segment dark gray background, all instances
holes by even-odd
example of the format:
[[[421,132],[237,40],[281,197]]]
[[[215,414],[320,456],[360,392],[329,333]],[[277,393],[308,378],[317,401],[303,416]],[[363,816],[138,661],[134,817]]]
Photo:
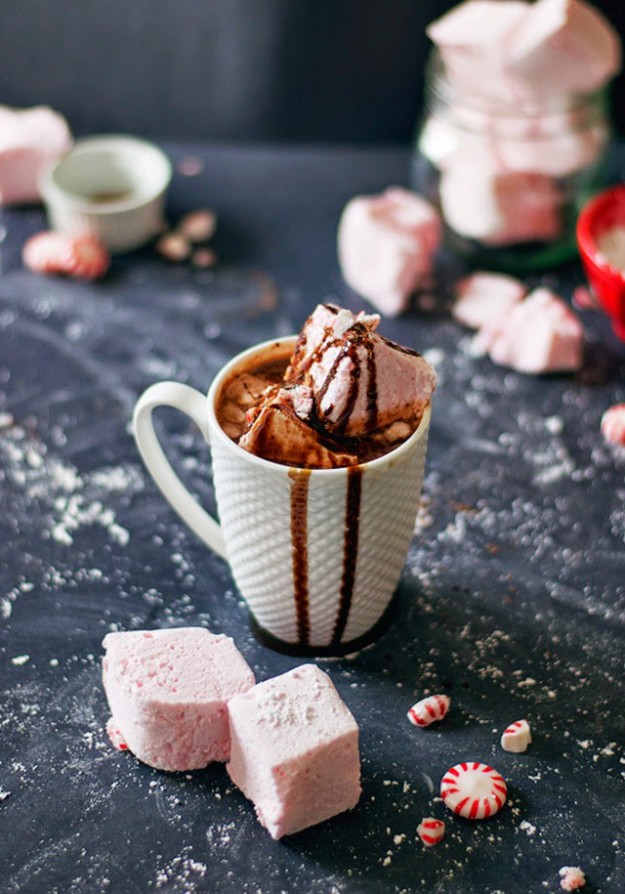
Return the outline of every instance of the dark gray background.
[[[559,867],[581,864],[589,878],[582,894],[622,894],[625,890],[624,755],[625,731],[625,451],[610,450],[598,428],[605,407],[625,401],[625,342],[617,342],[602,314],[583,313],[588,355],[577,376],[524,376],[469,355],[469,334],[448,317],[444,296],[461,269],[446,252],[440,257],[436,307],[381,321],[383,335],[429,354],[438,371],[421,517],[398,590],[393,622],[374,645],[349,658],[322,662],[361,727],[363,796],[356,810],[276,843],[258,825],[252,808],[217,764],[192,774],[162,774],[113,749],[103,731],[109,715],[101,682],[102,637],[109,631],[201,624],[232,636],[261,681],[301,663],[256,642],[227,566],[180,523],[143,468],[128,427],[135,399],[154,380],[171,378],[205,390],[222,363],[253,343],[294,332],[319,300],[331,298],[354,311],[371,308],[342,283],[335,248],[337,218],[349,196],[408,181],[409,148],[211,147],[165,144],[175,171],[168,203],[173,216],[208,203],[218,212],[220,265],[214,273],[168,264],[151,249],[115,259],[109,274],[96,284],[40,277],[21,267],[20,251],[26,237],[45,226],[42,208],[7,209],[5,238],[0,245],[0,413],[10,413],[15,424],[0,429],[0,789],[11,794],[0,802],[0,893],[13,894],[560,894]],[[500,814],[482,824],[454,818],[436,798],[446,769],[463,759],[489,762],[508,780],[510,800]],[[181,415],[163,410],[157,421],[172,462],[209,510],[214,507],[209,453],[197,429]],[[419,731],[406,720],[406,710],[427,691],[450,693],[453,707],[444,722]],[[498,745],[503,727],[526,716],[535,740],[526,754],[507,754]],[[446,819],[448,832],[440,846],[427,851],[416,838],[416,825],[427,814]],[[527,281],[552,285],[566,298],[584,280],[579,264]],[[193,150],[204,164],[198,177],[182,176],[178,164]]]
[[[410,139],[421,104],[423,67],[429,44],[423,31],[426,25],[454,4],[447,0],[200,0],[0,0],[0,102],[18,106],[47,103],[65,113],[76,134],[121,130],[162,138],[214,140],[406,142]],[[600,0],[596,2],[622,34],[625,30],[625,4],[620,0]],[[615,83],[615,116],[621,133],[625,127],[625,78]]]

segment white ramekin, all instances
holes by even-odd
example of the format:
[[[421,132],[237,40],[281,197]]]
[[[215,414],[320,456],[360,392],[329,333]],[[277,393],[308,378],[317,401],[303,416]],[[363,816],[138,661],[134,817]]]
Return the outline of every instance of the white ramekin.
[[[93,234],[112,252],[122,252],[137,249],[163,230],[163,210],[166,191],[171,179],[172,169],[169,159],[156,145],[133,136],[109,134],[79,140],[70,151],[42,174],[40,188],[51,228],[69,235]]]

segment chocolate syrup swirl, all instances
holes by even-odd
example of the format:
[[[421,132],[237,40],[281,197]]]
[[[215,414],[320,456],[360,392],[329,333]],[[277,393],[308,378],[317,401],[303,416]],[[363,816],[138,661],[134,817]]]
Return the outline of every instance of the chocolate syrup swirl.
[[[331,644],[335,646],[340,644],[346,628],[352,601],[358,555],[360,515],[362,484],[362,470],[358,465],[347,468],[347,490],[345,512],[343,561],[343,567],[340,591],[340,601]]]
[[[290,493],[292,566],[294,587],[294,595],[298,641],[300,645],[305,646],[309,645],[310,635],[308,576],[308,497],[310,470],[306,469],[291,469],[288,473],[292,483]]]

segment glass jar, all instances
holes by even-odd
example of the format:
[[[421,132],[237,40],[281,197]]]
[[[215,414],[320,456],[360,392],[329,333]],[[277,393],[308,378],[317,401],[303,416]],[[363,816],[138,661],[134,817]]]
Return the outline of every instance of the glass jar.
[[[541,100],[513,102],[486,98],[451,81],[438,51],[433,50],[426,71],[425,114],[416,138],[412,171],[413,188],[439,206],[445,226],[448,247],[476,263],[504,271],[521,273],[553,266],[571,258],[575,255],[575,221],[582,204],[604,183],[606,150],[612,136],[605,90],[584,95],[555,95]]]

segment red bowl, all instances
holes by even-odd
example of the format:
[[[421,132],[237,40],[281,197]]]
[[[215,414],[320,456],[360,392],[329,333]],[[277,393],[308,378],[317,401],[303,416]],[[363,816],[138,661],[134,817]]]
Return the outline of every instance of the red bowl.
[[[615,227],[625,227],[625,183],[603,191],[587,203],[579,214],[576,231],[578,248],[588,281],[599,303],[610,319],[614,331],[619,338],[625,340],[625,272],[611,265],[607,259],[598,249],[597,242],[605,232]]]

